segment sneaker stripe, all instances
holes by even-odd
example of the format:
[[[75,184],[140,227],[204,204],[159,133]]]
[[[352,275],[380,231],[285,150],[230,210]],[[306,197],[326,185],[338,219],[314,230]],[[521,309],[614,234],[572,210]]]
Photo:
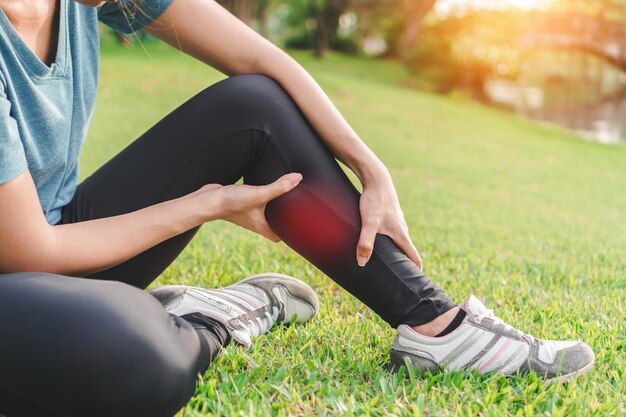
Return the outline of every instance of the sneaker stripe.
[[[495,372],[499,373],[501,372],[506,374],[511,373],[510,369],[507,373],[507,368],[518,369],[526,355],[522,359],[522,361],[516,360],[520,354],[524,349],[525,345],[521,343],[518,342],[513,345],[518,347],[517,348],[504,363],[497,367],[492,369],[491,372]]]
[[[503,345],[500,348],[492,357],[483,364],[482,364],[478,370],[479,373],[483,373],[486,372],[490,365],[492,365],[508,348],[511,344],[513,340],[507,338]]]
[[[264,304],[260,303],[259,300],[254,298],[248,294],[244,292],[231,289],[227,288],[223,288],[222,291],[231,295],[245,302],[255,310],[264,306]]]
[[[429,337],[423,336],[418,333],[409,326],[403,325],[398,327],[399,334],[398,343],[401,347],[422,351],[427,351],[433,360],[440,364],[451,352],[456,350],[461,345],[470,337],[479,330],[475,327],[470,325],[462,324],[454,333],[441,337]]]
[[[206,291],[207,296],[210,296],[215,298],[219,298],[225,301],[237,306],[245,312],[246,312],[258,309],[255,307],[251,307],[248,302],[244,301],[232,294],[227,293],[223,291],[223,288],[218,290],[210,290]]]
[[[211,293],[207,291],[188,291],[187,294],[201,301],[212,305],[222,310],[226,310],[232,315],[239,315],[247,312],[248,311],[235,303],[230,302],[223,297]]]
[[[232,319],[232,314],[226,312],[222,310],[215,308],[209,308],[203,307],[205,308],[197,308],[191,309],[189,313],[193,313],[197,312],[220,322],[227,322]]]
[[[189,314],[198,311],[203,310],[209,310],[208,306],[209,307],[218,314],[222,315],[226,317],[231,317],[236,316],[242,314],[239,312],[234,310],[227,305],[221,302],[214,300],[206,298],[206,297],[201,299],[197,297],[192,296],[194,298],[200,302],[200,304],[194,303],[186,303],[169,312],[179,315]],[[189,293],[187,294],[191,296],[191,294]]]
[[[492,349],[495,344],[500,340],[502,336],[495,334],[491,339],[475,356],[471,358],[468,362],[461,366],[461,368],[466,369],[471,369],[476,362],[487,354],[490,349]]]
[[[477,328],[475,328],[466,338],[444,357],[441,361],[442,365],[447,366],[451,366],[452,362],[460,356],[467,351],[467,349],[472,347],[475,342],[479,341],[485,332]]]

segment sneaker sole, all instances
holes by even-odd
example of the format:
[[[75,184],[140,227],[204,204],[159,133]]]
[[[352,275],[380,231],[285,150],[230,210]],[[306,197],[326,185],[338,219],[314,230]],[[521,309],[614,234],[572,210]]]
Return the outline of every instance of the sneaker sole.
[[[435,373],[443,371],[443,368],[437,365],[433,362],[419,356],[403,351],[392,349],[390,353],[390,360],[389,369],[396,374],[402,366],[406,366],[405,360],[408,358],[419,375],[423,375],[429,372],[434,374]]]
[[[568,374],[562,375],[548,379],[547,378],[545,382],[547,385],[555,383],[561,383],[566,382],[584,374],[590,371],[596,360],[594,360],[582,368],[574,372]]]
[[[410,360],[418,374],[421,375],[428,373],[432,374],[446,371],[446,369],[437,365],[433,366],[431,362],[421,367],[420,362],[426,361],[425,359],[407,352],[394,350],[391,350],[390,357],[390,363],[387,369],[396,374],[402,366],[406,366],[405,359],[406,357]],[[590,371],[595,362],[595,360],[575,372],[547,379],[544,381],[546,385],[557,383],[562,383],[567,382]],[[514,375],[504,375],[510,377]]]
[[[268,272],[254,275],[237,282],[241,284],[248,282],[252,284],[259,281],[274,283],[276,285],[282,285],[286,290],[290,296],[299,300],[312,306],[314,311],[309,319],[313,318],[319,311],[319,301],[316,293],[309,285],[293,277],[278,273]]]

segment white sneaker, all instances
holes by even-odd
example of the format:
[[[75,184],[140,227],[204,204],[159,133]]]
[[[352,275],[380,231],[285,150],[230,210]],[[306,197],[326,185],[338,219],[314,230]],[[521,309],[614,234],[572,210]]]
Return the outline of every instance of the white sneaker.
[[[391,362],[395,369],[405,364],[407,357],[418,370],[434,372],[442,368],[451,370],[474,369],[481,373],[497,373],[507,375],[536,373],[550,381],[563,381],[588,372],[594,362],[595,356],[590,347],[581,341],[552,341],[537,339],[520,331],[505,323],[484,306],[473,294],[460,306],[467,314],[460,326],[450,333],[441,337],[429,337],[420,334],[407,325],[400,325],[391,349]]]
[[[164,306],[167,311],[178,316],[199,313],[223,324],[229,331],[233,339],[247,349],[251,346],[252,339],[268,331],[276,323],[303,322],[312,318],[319,309],[319,302],[314,290],[304,283],[290,276],[274,273],[265,273],[249,277],[225,288],[215,289],[175,285],[161,286],[150,291]]]

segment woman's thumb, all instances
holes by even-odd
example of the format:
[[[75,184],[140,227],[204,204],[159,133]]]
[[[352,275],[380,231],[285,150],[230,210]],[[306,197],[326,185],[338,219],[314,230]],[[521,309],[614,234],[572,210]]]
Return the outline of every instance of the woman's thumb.
[[[272,183],[267,185],[263,187],[263,197],[268,201],[278,197],[290,191],[294,188],[299,184],[303,177],[300,173],[290,173],[282,176]]]

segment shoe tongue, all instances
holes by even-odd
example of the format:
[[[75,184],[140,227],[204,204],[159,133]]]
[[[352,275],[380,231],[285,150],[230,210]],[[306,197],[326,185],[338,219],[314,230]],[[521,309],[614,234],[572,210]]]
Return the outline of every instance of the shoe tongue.
[[[473,295],[472,295],[464,301],[460,306],[460,308],[469,314],[479,314],[487,310],[486,306],[481,302]]]

